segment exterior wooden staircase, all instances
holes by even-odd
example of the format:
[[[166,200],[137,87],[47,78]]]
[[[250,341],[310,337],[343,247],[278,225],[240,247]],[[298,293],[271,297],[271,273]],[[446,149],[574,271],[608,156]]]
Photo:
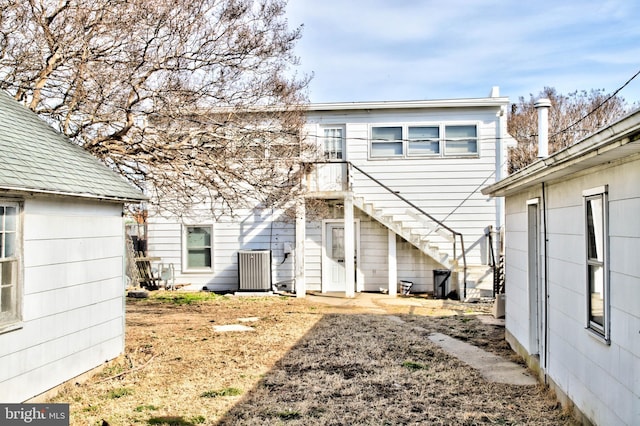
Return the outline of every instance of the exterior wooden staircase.
[[[493,269],[491,265],[468,265],[467,261],[463,235],[444,224],[398,193],[353,164],[346,162],[322,163],[326,165],[334,165],[342,168],[342,173],[335,173],[343,181],[332,181],[326,186],[317,190],[341,191],[352,194],[354,206],[362,211],[401,237],[423,253],[436,261],[444,269],[450,270],[452,279],[459,291],[460,298],[468,300],[493,296]]]
[[[435,260],[446,269],[452,269],[456,267],[458,263],[453,254],[453,248],[455,237],[453,234],[445,232],[438,224],[421,217],[409,209],[403,214],[386,213],[385,209],[376,208],[374,204],[366,201],[364,197],[356,196],[354,199],[354,206],[358,208],[403,238],[421,251]]]
[[[452,271],[452,277],[457,278],[460,291],[460,296],[467,300],[478,299],[494,296],[493,269],[491,265],[481,265],[467,264],[465,272],[464,266],[465,260],[459,242],[456,250],[456,235],[444,228],[439,223],[419,214],[409,207],[402,214],[395,214],[383,208],[378,208],[371,202],[367,202],[363,196],[355,196],[353,205],[407,241],[423,253],[436,261],[444,268]]]

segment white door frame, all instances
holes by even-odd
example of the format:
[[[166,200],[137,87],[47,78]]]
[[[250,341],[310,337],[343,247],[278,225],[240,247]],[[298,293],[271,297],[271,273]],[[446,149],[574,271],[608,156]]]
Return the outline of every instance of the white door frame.
[[[329,224],[335,224],[344,225],[344,219],[324,219],[322,222],[322,242],[321,247],[322,251],[321,268],[321,272],[322,276],[321,281],[321,292],[326,293],[327,291],[325,283],[325,278],[329,276],[330,271],[329,270],[330,265],[327,250],[327,229]],[[356,291],[361,293],[364,285],[360,269],[360,219],[355,218],[354,221],[354,227],[356,240],[355,243],[355,250],[356,254],[355,258],[356,266],[355,270],[356,280]]]
[[[541,212],[538,198],[527,200],[527,241],[528,247],[527,252],[528,264],[527,266],[529,310],[529,350],[530,354],[539,356],[541,361],[540,366],[542,369],[542,359],[545,354],[543,333],[544,321],[544,294],[542,290],[541,249]]]

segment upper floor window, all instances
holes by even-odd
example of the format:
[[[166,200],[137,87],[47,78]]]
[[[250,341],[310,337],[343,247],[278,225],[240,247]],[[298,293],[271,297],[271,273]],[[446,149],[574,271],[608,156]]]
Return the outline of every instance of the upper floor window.
[[[403,128],[398,126],[393,127],[372,127],[371,132],[371,155],[377,157],[401,156],[404,152],[403,133]]]
[[[477,134],[477,129],[475,125],[447,125],[445,128],[445,155],[475,155],[478,153]]]
[[[607,201],[607,194],[606,187],[600,187],[584,192],[586,249],[587,305],[587,327],[608,341],[609,337],[609,326],[608,321],[609,307],[608,258]]]
[[[479,156],[477,126],[473,125],[419,125],[389,126],[372,126],[371,133],[370,153],[371,157],[408,157],[429,156],[433,157],[454,156]]]
[[[344,145],[343,128],[323,128],[323,142],[324,156],[326,160],[340,160],[344,159],[344,153],[343,155]]]
[[[437,126],[413,126],[408,128],[408,155],[440,155],[440,128]]]
[[[19,248],[20,238],[18,222],[18,203],[12,203],[0,202],[0,327],[20,320],[19,291]]]

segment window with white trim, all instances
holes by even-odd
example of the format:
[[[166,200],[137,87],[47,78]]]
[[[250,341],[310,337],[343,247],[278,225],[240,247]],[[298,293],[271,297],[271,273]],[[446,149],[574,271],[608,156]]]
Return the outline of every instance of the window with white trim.
[[[326,160],[340,160],[344,159],[343,149],[344,135],[343,137],[344,130],[340,127],[323,128],[323,144],[324,156]]]
[[[460,155],[464,156],[471,155],[478,155],[477,127],[474,125],[447,125],[445,128],[445,155]]]
[[[212,244],[213,228],[211,225],[184,225],[184,232],[183,256],[184,266],[184,270],[188,272],[209,271],[212,269],[212,260],[213,248]]]
[[[370,153],[371,158],[410,157],[458,157],[462,156],[477,157],[479,153],[477,124],[426,124],[424,125],[403,125],[371,126]]]
[[[439,126],[410,126],[408,129],[408,155],[440,155],[440,130]]]
[[[19,223],[19,207],[18,203],[8,202],[0,202],[0,327],[2,327],[20,321],[21,310],[20,307],[20,245],[21,239]]]
[[[391,126],[389,127],[372,127],[371,132],[371,156],[376,157],[392,157],[401,156],[404,154],[403,141],[403,128],[400,126]]]
[[[587,327],[608,341],[609,337],[609,323],[608,319],[609,311],[608,255],[607,190],[606,186],[583,192],[585,210],[586,262],[586,276],[587,286],[586,290],[587,300]]]

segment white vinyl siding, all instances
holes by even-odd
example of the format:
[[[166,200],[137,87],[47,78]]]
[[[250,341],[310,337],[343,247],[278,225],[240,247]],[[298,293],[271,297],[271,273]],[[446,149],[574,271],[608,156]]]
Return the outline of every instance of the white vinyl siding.
[[[485,233],[485,228],[489,225],[497,226],[496,217],[498,200],[484,196],[479,190],[482,186],[495,182],[497,148],[504,150],[503,139],[497,134],[496,109],[470,109],[464,110],[409,111],[388,111],[354,112],[346,116],[343,112],[309,114],[306,130],[310,135],[320,134],[323,127],[344,126],[346,143],[345,157],[352,163],[438,219],[446,219],[446,224],[455,230],[463,233],[467,251],[467,261],[471,264],[481,264],[487,260]],[[443,155],[444,145],[444,126],[476,126],[477,137],[477,155]],[[405,156],[376,157],[371,154],[372,128],[384,128],[402,128],[408,140],[403,140]],[[402,215],[406,210],[406,205],[397,202],[397,198],[382,190],[361,174],[354,172],[350,178],[354,191],[378,208],[387,210],[397,204],[398,209],[392,213]],[[435,151],[434,144],[419,151],[411,148],[412,138],[416,138],[417,143],[436,132],[423,128],[438,128],[438,144],[439,154],[425,153],[429,150]],[[431,280],[429,271],[429,285]]]
[[[568,395],[578,408],[588,415],[593,424],[635,425],[640,415],[638,377],[635,373],[640,362],[640,348],[637,343],[640,320],[640,263],[637,258],[640,251],[640,221],[637,214],[640,210],[640,162],[637,158],[633,161],[603,165],[545,185],[544,201],[548,251],[548,270],[543,269],[549,287],[548,308],[548,332],[547,375],[559,389]],[[530,354],[529,318],[527,284],[527,230],[526,199],[543,198],[539,183],[516,194],[506,196],[506,275],[507,279],[506,328],[512,347],[524,346]],[[586,208],[584,199],[599,193],[605,194],[606,203],[605,240],[604,263],[607,267],[605,286],[610,291],[604,300],[605,313],[605,325],[610,324],[610,339],[607,343],[595,329],[589,318],[588,302],[591,297],[588,281]]]
[[[388,230],[384,226],[356,208],[355,216],[360,222],[360,263],[357,267],[359,280],[358,287],[367,292],[378,292],[388,287],[388,261],[387,250]],[[435,261],[423,255],[414,247],[406,241],[398,239],[397,257],[398,261],[398,278],[414,282],[413,292],[433,292],[433,277],[432,270],[440,267]],[[322,238],[321,234],[322,222],[309,222],[306,227],[305,256],[305,271],[307,290],[312,291],[318,291],[322,290],[321,277],[321,266]],[[335,219],[341,218],[341,215],[333,215]]]
[[[90,370],[119,355],[124,349],[124,229],[121,204],[76,200],[69,198],[48,198],[24,199],[21,218],[23,248],[22,309],[21,327],[0,335],[0,357],[2,364],[12,366],[0,371],[0,400],[6,402],[21,402]]]
[[[185,257],[185,229],[187,225],[181,224],[177,218],[153,216],[148,220],[148,256],[159,258],[163,264],[173,263],[176,271],[175,283],[182,285],[190,285],[190,289],[198,290],[204,288],[214,291],[226,291],[238,289],[238,275],[237,254],[239,250],[272,250],[273,283],[280,286],[291,285],[294,277],[294,256],[289,255],[285,260],[284,245],[295,246],[295,222],[281,216],[282,212],[256,208],[236,210],[237,217],[224,216],[217,218],[215,223],[206,225],[205,216],[211,212],[205,209],[195,214],[188,226],[201,227],[211,227],[211,268],[188,269]]]
[[[361,273],[357,276],[363,280],[359,286],[365,291],[377,292],[388,287],[388,265],[387,246],[388,232],[386,228],[378,222],[372,219],[364,213],[356,209],[355,216],[360,219],[360,264],[358,267]]]

